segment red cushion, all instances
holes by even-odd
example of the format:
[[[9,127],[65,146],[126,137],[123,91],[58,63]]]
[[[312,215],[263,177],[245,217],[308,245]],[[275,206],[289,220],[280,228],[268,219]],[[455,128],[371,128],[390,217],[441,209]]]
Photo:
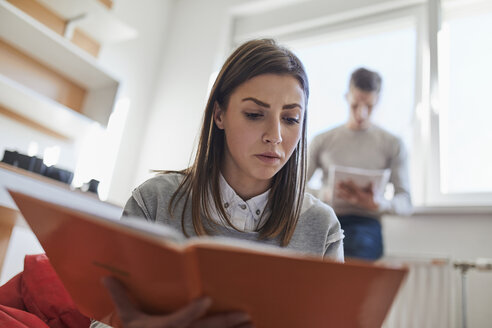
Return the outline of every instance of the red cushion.
[[[44,322],[51,328],[87,328],[90,324],[90,319],[81,314],[77,309],[58,277],[45,254],[27,255],[24,262],[24,272],[13,278],[6,284],[0,288],[0,303],[9,306],[26,311],[36,316]]]
[[[21,272],[14,277],[10,279],[7,283],[0,287],[0,304],[10,307],[22,310],[25,310],[25,306],[21,294],[21,289],[22,277],[23,273]]]
[[[49,326],[36,316],[30,313],[21,310],[6,306],[0,304],[0,327],[19,328],[49,328]]]

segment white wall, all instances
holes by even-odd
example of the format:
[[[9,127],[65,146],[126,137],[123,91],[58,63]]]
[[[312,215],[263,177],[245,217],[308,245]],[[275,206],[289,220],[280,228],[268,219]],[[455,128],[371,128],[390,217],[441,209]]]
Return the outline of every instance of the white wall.
[[[159,79],[149,115],[149,119],[139,161],[136,180],[138,184],[151,176],[150,170],[157,169],[182,169],[188,166],[191,154],[200,125],[203,111],[205,106],[210,75],[222,64],[224,49],[228,43],[229,25],[229,18],[227,14],[228,0],[203,1],[187,0],[179,0],[174,6],[163,63],[159,72]]]
[[[119,0],[114,2],[113,13],[120,19],[137,30],[138,34],[137,38],[111,45],[107,45],[102,48],[99,58],[102,65],[112,72],[120,79],[121,83],[118,98],[127,97],[130,101],[130,107],[111,181],[108,200],[119,205],[123,205],[135,184],[135,179],[142,146],[151,113],[149,109],[155,95],[156,83],[160,77],[159,72],[163,58],[168,49],[167,36],[175,0],[142,0],[138,1],[126,0]]]
[[[492,214],[451,214],[445,215],[416,215],[412,217],[400,217],[388,216],[383,219],[383,233],[386,254],[446,258],[456,261],[473,261],[479,258],[485,258],[492,259]],[[492,302],[492,271],[479,271],[471,269],[467,275],[467,311],[469,327],[490,327],[492,316],[490,309]],[[452,309],[457,327],[461,322],[461,301],[460,289],[461,285],[459,272],[457,269],[454,283],[455,293],[455,300]]]
[[[71,170],[75,167],[78,158],[77,153],[78,148],[75,140],[67,140],[48,135],[40,131],[31,128],[17,121],[4,116],[0,115],[0,156],[3,156],[5,150],[14,151],[24,154],[28,154],[29,147],[32,142],[37,144],[38,151],[34,154],[42,159],[44,150],[49,147],[57,146],[60,147],[60,156],[57,166]]]

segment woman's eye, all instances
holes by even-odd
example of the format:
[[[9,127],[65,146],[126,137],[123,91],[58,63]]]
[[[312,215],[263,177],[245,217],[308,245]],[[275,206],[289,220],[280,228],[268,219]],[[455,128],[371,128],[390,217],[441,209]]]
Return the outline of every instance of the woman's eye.
[[[301,121],[297,118],[291,117],[287,117],[286,119],[285,117],[285,121],[290,125],[299,124],[300,122]]]
[[[255,120],[260,118],[264,115],[263,114],[257,113],[245,113],[245,114],[248,119]]]

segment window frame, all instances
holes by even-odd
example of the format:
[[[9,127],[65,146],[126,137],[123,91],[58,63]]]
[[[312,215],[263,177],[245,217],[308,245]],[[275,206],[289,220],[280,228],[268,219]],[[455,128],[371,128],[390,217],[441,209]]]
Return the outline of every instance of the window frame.
[[[428,24],[429,46],[431,50],[429,99],[428,98],[429,110],[428,115],[429,117],[428,138],[421,141],[428,146],[427,162],[426,192],[424,205],[435,206],[492,206],[492,192],[443,193],[441,189],[442,174],[441,167],[440,112],[446,102],[439,98],[439,90],[440,86],[439,79],[444,72],[440,71],[442,69],[439,65],[443,55],[447,55],[439,53],[442,51],[439,36],[443,16],[451,16],[449,17],[461,16],[473,13],[478,13],[486,8],[492,11],[492,3],[487,3],[483,0],[468,1],[458,0],[447,0],[442,1],[436,0],[430,0],[428,6]]]

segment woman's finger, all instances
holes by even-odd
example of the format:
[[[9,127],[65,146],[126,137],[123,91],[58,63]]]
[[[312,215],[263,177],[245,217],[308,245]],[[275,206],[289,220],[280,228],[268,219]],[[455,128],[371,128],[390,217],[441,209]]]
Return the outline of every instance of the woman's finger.
[[[132,302],[126,289],[117,279],[110,277],[104,277],[102,280],[103,285],[107,288],[113,301],[115,305],[118,316],[125,322],[125,318],[132,317],[138,313],[140,313]]]
[[[188,327],[192,323],[205,315],[212,303],[212,300],[208,297],[202,297],[193,301],[189,304],[183,307],[177,311],[173,313],[168,316],[169,320],[173,322],[176,327]]]

